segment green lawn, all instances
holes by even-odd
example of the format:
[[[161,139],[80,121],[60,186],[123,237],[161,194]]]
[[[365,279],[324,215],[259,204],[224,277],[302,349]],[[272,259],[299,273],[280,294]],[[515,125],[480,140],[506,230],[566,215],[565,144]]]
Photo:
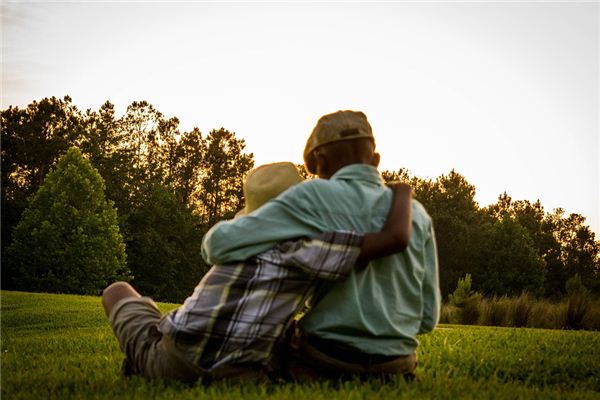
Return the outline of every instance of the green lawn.
[[[386,384],[375,381],[365,383],[349,382],[339,385],[320,383],[305,384],[239,385],[220,383],[207,388],[200,385],[191,388],[180,385],[166,386],[158,382],[151,383],[139,378],[124,380],[118,374],[123,357],[108,325],[98,297],[22,293],[2,291],[1,296],[1,399],[99,398],[148,399],[152,398],[195,399],[294,399],[329,400],[337,398],[348,399],[413,399],[417,398],[450,399],[458,398],[489,399],[510,399],[525,398],[556,399],[573,398],[600,399],[600,332],[454,326],[442,326],[432,334],[420,337],[418,378],[408,384],[402,380]],[[173,304],[159,304],[164,311],[174,308]]]

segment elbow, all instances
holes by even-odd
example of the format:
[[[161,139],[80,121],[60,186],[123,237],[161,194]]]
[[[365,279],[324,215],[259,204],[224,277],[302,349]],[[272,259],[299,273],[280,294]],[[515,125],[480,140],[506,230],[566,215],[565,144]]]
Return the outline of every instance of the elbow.
[[[405,236],[407,237],[402,237],[399,242],[399,247],[400,251],[404,251],[408,248],[410,241],[410,236]]]
[[[393,240],[394,241],[396,250],[399,252],[405,251],[408,247],[410,243],[411,235],[409,231],[408,233],[406,233],[394,235]]]
[[[201,250],[201,254],[205,262],[209,265],[221,264],[222,258],[222,251],[220,251],[219,246],[214,245],[218,242],[218,237],[214,237],[216,232],[209,232],[204,237],[202,241]]]
[[[205,240],[202,243],[201,249],[201,253],[202,257],[204,260],[208,265],[214,265],[214,259],[212,250]]]

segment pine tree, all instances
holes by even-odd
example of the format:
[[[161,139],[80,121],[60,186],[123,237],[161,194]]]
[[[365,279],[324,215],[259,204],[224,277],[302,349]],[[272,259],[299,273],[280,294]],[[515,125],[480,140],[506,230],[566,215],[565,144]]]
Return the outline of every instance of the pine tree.
[[[89,294],[96,294],[111,281],[131,279],[126,263],[125,246],[118,227],[117,214],[112,202],[106,200],[104,181],[88,160],[84,158],[78,148],[72,147],[59,161],[55,169],[48,173],[42,185],[32,198],[14,232],[13,241],[7,251],[11,282],[14,289],[30,291]]]

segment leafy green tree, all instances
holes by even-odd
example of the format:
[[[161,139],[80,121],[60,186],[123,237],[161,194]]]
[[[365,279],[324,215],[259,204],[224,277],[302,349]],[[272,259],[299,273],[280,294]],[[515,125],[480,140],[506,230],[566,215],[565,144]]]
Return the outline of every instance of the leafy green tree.
[[[128,141],[127,146],[132,155],[133,166],[135,170],[145,173],[135,178],[145,178],[150,175],[154,166],[154,159],[155,149],[153,148],[157,140],[157,131],[159,123],[163,117],[162,114],[146,101],[135,101],[127,107],[126,114],[120,119],[120,128],[126,136]]]
[[[407,183],[412,184],[414,191],[418,187],[420,183],[425,181],[418,179],[412,175],[408,169],[404,168],[400,168],[399,170],[395,171],[391,171],[385,170],[381,172],[382,177],[385,182],[389,182],[398,181]]]
[[[132,283],[142,292],[162,301],[181,302],[190,294],[208,268],[202,259],[200,249],[203,232],[200,228],[199,217],[194,215],[187,207],[183,206],[167,187],[158,182],[144,187],[144,199],[128,218],[126,242],[129,264],[135,278]]]
[[[600,291],[600,267],[599,263],[600,243],[595,240],[594,233],[584,224],[585,218],[577,214],[572,214],[565,217],[563,209],[558,209],[549,214],[545,212],[539,200],[534,203],[524,200],[515,201],[504,192],[499,198],[497,203],[486,210],[497,220],[505,218],[512,218],[527,230],[537,252],[544,262],[545,274],[545,292],[546,296],[559,297],[564,294],[565,282],[578,273],[590,287]]]
[[[519,222],[512,218],[506,217],[485,226],[487,227],[479,249],[479,253],[475,257],[480,264],[473,274],[474,278],[480,283],[479,287],[486,295],[504,295],[515,296],[524,291],[537,295],[544,295],[545,264],[538,254],[532,239],[527,231]]]
[[[31,102],[27,108],[10,107],[0,113],[1,151],[1,187],[2,251],[3,265],[6,246],[11,242],[13,230],[27,205],[27,199],[36,192],[42,183],[46,174],[56,163],[61,156],[77,141],[81,134],[81,115],[68,95],[61,99],[53,97]]]
[[[204,144],[203,158],[201,164],[200,189],[199,187],[198,201],[205,224],[209,227],[215,224],[218,220],[232,218],[243,206],[244,202],[242,186],[244,174],[254,166],[253,154],[244,154],[245,143],[244,139],[237,139],[233,133],[222,128],[210,132]]]
[[[174,117],[169,119],[163,119],[159,120],[157,131],[158,134],[155,146],[156,152],[155,159],[155,163],[161,171],[162,180],[168,185],[173,185],[181,152],[178,143],[181,137],[178,127],[180,121]]]
[[[82,151],[98,171],[105,181],[107,198],[114,202],[119,214],[120,227],[122,226],[132,206],[132,195],[134,184],[131,171],[133,163],[132,154],[127,147],[128,143],[127,135],[121,127],[121,121],[115,117],[114,105],[106,101],[97,112],[89,110],[85,113],[83,125],[84,131],[79,144]]]
[[[478,262],[474,255],[477,250],[482,237],[481,229],[484,224],[485,215],[480,212],[478,205],[474,198],[475,194],[475,187],[468,182],[463,176],[453,170],[449,174],[440,176],[434,181],[413,176],[407,169],[402,168],[397,171],[383,171],[382,176],[386,182],[395,181],[402,181],[408,183],[412,186],[415,198],[423,204],[433,220],[437,244],[440,269],[440,287],[443,295],[447,296],[457,285],[460,278],[466,274],[475,271],[478,267]]]
[[[34,101],[26,108],[11,107],[1,112],[2,140],[2,174],[3,192],[9,198],[13,197],[18,189],[22,190],[25,198],[34,193],[42,183],[47,172],[55,165],[58,160],[77,140],[81,134],[81,116],[70,97],[66,96],[62,99],[53,98],[45,98],[38,102]]]
[[[12,288],[20,290],[88,294],[96,294],[111,281],[131,279],[126,264],[125,248],[117,222],[117,215],[112,203],[104,197],[104,182],[99,174],[77,148],[71,148],[60,160],[54,170],[47,174],[45,181],[31,200],[14,232],[14,239],[8,250],[8,264],[2,266],[9,269]]]
[[[473,324],[477,322],[480,314],[480,307],[483,297],[480,293],[473,290],[472,285],[471,274],[466,274],[464,278],[460,278],[458,281],[457,287],[453,293],[448,295],[448,302],[451,307],[456,307],[458,320],[464,324]]]
[[[253,166],[252,154],[244,154],[244,141],[224,129],[214,131],[205,139],[197,128],[180,134],[177,118],[167,118],[146,101],[133,102],[121,118],[116,118],[113,104],[107,102],[97,111],[88,110],[82,115],[66,96],[63,100],[52,98],[33,103],[24,109],[12,107],[2,112],[2,283],[6,288],[9,283],[18,284],[11,276],[17,276],[5,259],[13,230],[20,219],[29,199],[37,190],[51,168],[70,146],[77,146],[105,180],[105,196],[113,202],[118,212],[119,227],[126,239],[129,266],[136,272],[136,283],[158,298],[181,299],[181,293],[188,294],[206,268],[202,263],[199,250],[202,234],[219,219],[231,217],[243,205],[242,184],[243,175]],[[160,263],[166,271],[164,276],[149,273],[147,266],[152,259],[164,261]],[[164,282],[170,282],[178,287],[170,287]]]
[[[473,290],[472,285],[472,281],[471,274],[466,274],[464,278],[459,278],[457,286],[454,292],[448,296],[448,301],[451,305],[462,308],[466,305],[468,301],[474,297],[481,298],[481,295],[477,292]]]
[[[560,245],[560,257],[564,270],[564,274],[568,279],[578,274],[590,289],[595,293],[600,294],[600,242],[595,240],[595,235],[588,226],[585,225],[585,218],[578,214],[571,214],[567,217],[564,217],[564,210],[558,209],[551,214],[547,215],[547,225],[553,228],[553,232],[556,239]]]
[[[482,237],[482,228],[484,224],[484,216],[480,211],[475,198],[475,187],[471,184],[460,174],[452,170],[449,174],[438,177],[434,182],[430,181],[416,182],[415,190],[415,197],[423,203],[433,220],[439,256],[441,290],[445,296],[457,285],[459,278],[469,273],[475,273],[479,267],[479,262],[474,255],[479,247]]]
[[[522,227],[526,229],[531,239],[538,254],[544,262],[545,276],[545,290],[546,295],[557,297],[561,295],[566,277],[563,264],[560,259],[561,247],[555,235],[555,225],[549,221],[539,200],[533,203],[526,200],[520,200],[514,201],[508,194],[504,193],[498,197],[497,203],[488,207],[485,211],[491,215],[495,220],[500,220],[506,218],[511,218],[518,222]]]
[[[180,199],[181,203],[186,205],[193,210],[199,208],[196,203],[201,191],[200,180],[202,175],[201,171],[205,147],[205,141],[199,129],[195,128],[190,131],[182,134],[178,143],[177,152],[177,162],[175,165],[175,171],[173,175],[172,183],[176,196]]]
[[[579,274],[575,274],[575,275],[566,281],[565,288],[567,296],[571,297],[579,295],[585,296],[589,296],[590,292],[588,288],[584,285]]]

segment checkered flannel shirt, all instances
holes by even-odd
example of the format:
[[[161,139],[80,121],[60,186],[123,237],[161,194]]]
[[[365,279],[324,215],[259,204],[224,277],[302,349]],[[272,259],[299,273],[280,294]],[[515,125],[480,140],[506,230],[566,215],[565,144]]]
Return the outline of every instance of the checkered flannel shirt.
[[[226,366],[253,364],[266,365],[271,358],[274,345],[281,337],[294,316],[312,296],[318,283],[324,281],[339,281],[347,278],[359,255],[363,235],[352,232],[329,232],[315,237],[286,242],[270,250],[251,258],[243,263],[213,266],[196,287],[192,296],[187,299],[181,307],[166,315],[159,325],[159,331],[173,339],[179,349],[183,350],[185,357],[196,365],[210,371]]]

